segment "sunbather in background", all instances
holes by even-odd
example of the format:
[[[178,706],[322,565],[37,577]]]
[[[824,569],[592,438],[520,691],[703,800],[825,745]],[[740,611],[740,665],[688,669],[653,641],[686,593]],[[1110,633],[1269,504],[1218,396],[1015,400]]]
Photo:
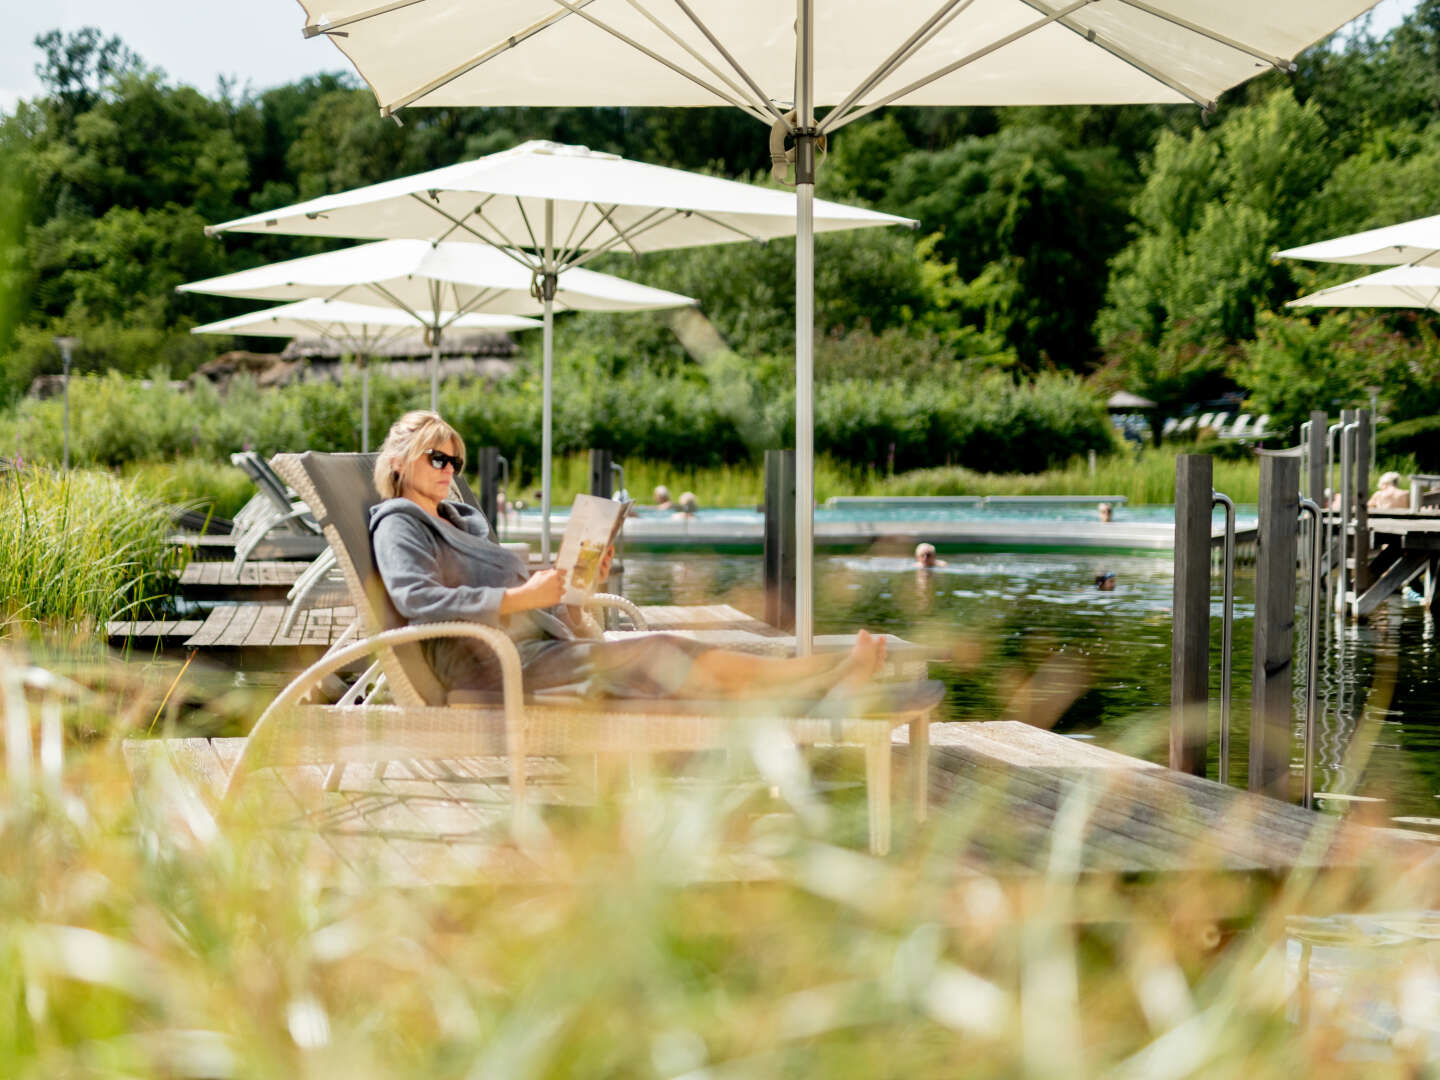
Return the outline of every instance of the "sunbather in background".
[[[377,568],[399,615],[415,623],[468,620],[503,629],[518,646],[526,691],[572,685],[588,693],[618,697],[737,698],[763,697],[813,701],[859,689],[871,679],[884,661],[885,639],[861,630],[851,651],[779,660],[708,647],[679,635],[645,634],[628,641],[607,641],[588,635],[576,613],[558,604],[565,591],[564,573],[550,568],[530,575],[524,562],[492,541],[482,512],[448,498],[453,473],[464,466],[464,444],[453,428],[432,411],[406,413],[391,429],[375,463],[375,483],[385,500],[372,509],[370,528]],[[499,690],[501,683],[498,662],[485,644],[464,639],[436,639],[423,644],[436,676],[448,689]],[[599,579],[607,578],[613,550],[603,556]]]

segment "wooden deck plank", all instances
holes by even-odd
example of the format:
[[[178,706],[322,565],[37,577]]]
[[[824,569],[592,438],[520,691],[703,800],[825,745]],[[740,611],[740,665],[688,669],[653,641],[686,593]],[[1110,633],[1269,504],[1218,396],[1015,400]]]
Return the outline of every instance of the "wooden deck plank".
[[[211,646],[219,636],[223,633],[235,616],[238,605],[228,604],[215,606],[208,615],[199,631],[186,641],[186,646],[194,648],[205,648]]]
[[[286,610],[285,605],[262,605],[253,625],[248,632],[244,645],[254,647],[270,647],[278,632]]]
[[[260,613],[261,605],[253,604],[241,604],[236,606],[234,617],[224,630],[212,643],[212,647],[231,648],[244,646],[247,642],[247,638]]]

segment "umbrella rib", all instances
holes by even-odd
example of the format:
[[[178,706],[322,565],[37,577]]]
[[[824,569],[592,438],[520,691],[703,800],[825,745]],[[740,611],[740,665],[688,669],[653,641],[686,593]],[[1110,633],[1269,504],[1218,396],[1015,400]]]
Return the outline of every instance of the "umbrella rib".
[[[752,77],[724,46],[704,22],[698,17],[685,0],[674,0],[675,3],[750,88],[769,114],[777,121],[784,124],[793,133],[794,127],[770,99]]]
[[[712,223],[717,226],[734,232],[755,243],[765,243],[767,238],[745,231],[737,226],[701,211],[691,211],[694,215]]]
[[[515,198],[516,206],[520,214],[530,239],[530,246],[532,250],[538,250],[542,247],[537,240],[523,205],[521,197],[517,195]],[[542,253],[542,262],[550,257],[547,251]]]
[[[639,254],[630,241],[642,234],[683,214],[681,210],[671,210],[668,215],[653,221],[648,220],[661,211],[656,210],[631,227],[628,233],[623,233],[590,250],[588,253],[572,262],[569,268],[576,268],[598,256],[607,253],[623,240],[635,254]],[[639,226],[648,221],[643,228]]]
[[[975,0],[949,0],[945,4],[832,110],[818,125],[818,129],[822,134],[835,125],[843,124],[844,113],[862,97],[906,62],[921,48],[941,32],[957,17],[972,5]]]
[[[381,111],[382,116],[392,115],[395,110],[405,107],[450,83],[506,51],[513,48],[564,18],[566,13],[579,13],[578,8],[590,3],[594,0],[576,0],[576,6],[566,5],[567,12],[557,13],[546,17],[475,56],[416,89],[382,106]]]
[[[598,203],[590,202],[590,204],[599,216],[597,220],[572,248],[567,238],[567,245],[560,259],[556,263],[561,266],[569,266],[572,259],[578,256],[580,250],[589,239],[602,225],[607,223],[607,212],[601,209]],[[612,212],[618,208],[618,204],[613,204],[609,212]],[[580,219],[580,215],[576,215],[577,226]]]
[[[602,215],[607,223],[615,230],[615,235],[618,240],[624,242],[634,255],[638,256],[639,252],[634,246],[624,229],[617,225],[611,216],[617,206],[608,212],[602,211]],[[657,210],[642,218],[637,223],[637,227],[656,214]]]
[[[393,1],[365,11],[323,23],[309,23],[302,30],[303,37],[307,39],[323,34],[327,34],[353,24],[422,2],[424,0],[393,0]]]
[[[1042,18],[1007,35],[876,101],[861,107],[853,108],[848,116],[828,127],[832,131],[969,65],[1051,24],[1059,21],[1097,0],[1076,0],[1058,12],[1047,14]],[[1038,7],[1030,0],[1021,0],[1032,7]]]
[[[436,205],[427,202],[418,195],[412,192],[411,197],[452,223],[456,227],[463,230],[533,272],[537,267],[516,252],[504,232],[486,218],[478,206],[473,213],[494,230],[502,241],[498,243]]]
[[[1056,19],[1059,24],[1144,74],[1188,98],[1208,112],[1215,109],[1215,102],[1192,90],[1183,84],[1145,63],[1123,48],[1100,37],[1093,30],[1070,22],[1067,10]],[[1036,0],[1019,0],[1024,4],[1044,14],[1050,14],[1050,9]]]
[[[746,92],[717,65],[704,56],[637,0],[627,0],[630,6],[638,12],[669,38],[734,92],[738,99],[746,101]],[[757,93],[758,108],[751,109],[752,114],[769,120],[765,113],[765,98]]]
[[[380,283],[371,283],[368,287],[388,300],[396,307],[410,315],[422,326],[427,326],[426,320],[409,305],[405,303],[395,294]]]
[[[1284,72],[1294,72],[1296,65],[1291,61],[1266,53],[1261,50],[1175,15],[1165,12],[1139,0],[1118,0],[1118,2],[1223,45],[1263,61]]]
[[[685,78],[725,102],[769,123],[769,117],[762,112],[757,113],[754,105],[742,99],[738,100],[723,92],[690,71],[641,44],[622,32],[590,14],[580,9],[580,4],[589,0],[579,0],[574,4],[564,0],[552,0],[566,10],[582,18],[640,52]]]

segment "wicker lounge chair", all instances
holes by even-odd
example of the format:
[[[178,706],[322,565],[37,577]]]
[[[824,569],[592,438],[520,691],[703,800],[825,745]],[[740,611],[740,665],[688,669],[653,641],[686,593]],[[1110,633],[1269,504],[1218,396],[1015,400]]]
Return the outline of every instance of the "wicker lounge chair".
[[[374,565],[368,530],[368,510],[379,501],[370,476],[374,455],[305,453],[277,455],[272,464],[311,507],[335,555],[360,616],[354,636],[349,632],[319,661],[287,686],[259,719],[227,784],[227,800],[248,771],[272,765],[325,764],[336,781],[343,763],[452,758],[485,754],[507,756],[517,826],[523,818],[527,755],[576,755],[696,750],[734,746],[737,724],[773,722],[797,744],[840,743],[865,747],[871,850],[882,854],[889,846],[892,730],[901,723],[909,723],[917,812],[923,817],[930,707],[877,717],[843,719],[781,715],[779,707],[753,701],[744,705],[712,703],[605,701],[598,704],[546,694],[527,698],[522,690],[519,656],[509,637],[497,629],[466,622],[406,625],[389,601]],[[441,636],[468,636],[493,648],[504,676],[499,701],[471,704],[476,694],[447,694],[429,668],[418,642]],[[326,677],[368,659],[371,665],[334,705],[312,700]],[[622,608],[639,622],[639,610],[621,597],[600,597],[601,603]]]

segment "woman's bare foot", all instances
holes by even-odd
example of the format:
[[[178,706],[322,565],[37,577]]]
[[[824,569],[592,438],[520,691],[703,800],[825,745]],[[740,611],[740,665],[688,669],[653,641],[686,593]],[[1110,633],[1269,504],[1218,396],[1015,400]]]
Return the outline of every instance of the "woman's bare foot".
[[[869,682],[880,670],[884,663],[886,648],[886,638],[883,634],[878,636],[872,634],[866,630],[862,629],[857,632],[855,644],[849,658],[848,669],[838,685],[850,690],[857,690]]]

